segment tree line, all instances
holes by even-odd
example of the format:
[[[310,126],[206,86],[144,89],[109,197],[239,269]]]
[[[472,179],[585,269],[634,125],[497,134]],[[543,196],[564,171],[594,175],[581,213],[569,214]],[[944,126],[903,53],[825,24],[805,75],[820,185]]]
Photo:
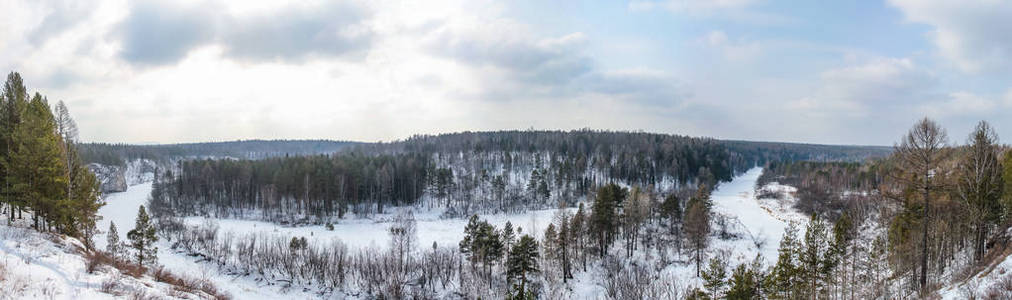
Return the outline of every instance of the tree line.
[[[12,72],[7,76],[0,99],[0,205],[9,225],[14,219],[23,219],[26,212],[30,215],[33,227],[41,231],[53,231],[80,238],[90,247],[90,238],[95,231],[96,212],[102,204],[97,179],[83,164],[77,148],[77,128],[66,105],[60,100],[53,109],[47,98],[39,93],[29,94],[20,73]]]
[[[309,217],[313,223],[351,211],[357,214],[383,213],[384,207],[402,205],[421,205],[444,208],[448,216],[465,217],[473,213],[518,212],[530,209],[552,208],[562,202],[569,206],[588,198],[599,187],[614,182],[660,193],[669,193],[678,189],[693,189],[698,182],[713,186],[778,155],[785,157],[816,156],[809,145],[773,144],[744,148],[740,141],[733,144],[743,152],[739,153],[719,140],[658,134],[580,130],[576,131],[511,131],[449,134],[436,136],[419,136],[393,143],[358,144],[328,155],[274,157],[256,160],[209,159],[182,161],[174,174],[159,174],[170,180],[175,188],[164,196],[164,204],[183,215],[201,211],[221,216],[255,217],[276,220]],[[760,150],[775,147],[777,155],[762,154]],[[846,155],[859,150],[847,149]]]
[[[351,153],[343,155],[325,155],[278,157],[259,160],[191,160],[179,162],[176,175],[170,170],[160,174],[156,184],[160,186],[154,194],[150,205],[153,211],[182,215],[200,214],[218,217],[258,218],[273,221],[288,221],[310,217],[316,220],[342,217],[349,211],[354,213],[383,212],[385,207],[415,204],[426,187],[427,174],[431,171],[431,162],[425,157],[415,154],[379,155],[363,155]]]

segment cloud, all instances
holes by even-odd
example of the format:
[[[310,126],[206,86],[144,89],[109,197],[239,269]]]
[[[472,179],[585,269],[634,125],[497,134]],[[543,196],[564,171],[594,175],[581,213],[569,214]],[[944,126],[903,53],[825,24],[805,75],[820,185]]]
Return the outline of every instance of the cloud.
[[[889,0],[891,4],[901,10],[910,22],[927,24],[933,28],[929,36],[941,55],[963,71],[972,73],[1008,70],[1012,65],[1012,39],[1007,38],[1008,32],[1012,32],[1012,2],[988,0],[957,1],[935,0]]]
[[[299,60],[311,55],[327,55],[336,56],[368,48],[372,37],[372,32],[364,22],[369,16],[369,12],[362,7],[342,2],[331,2],[325,5],[305,7],[296,6],[266,14],[228,19],[222,33],[221,42],[227,47],[226,55],[249,60]]]
[[[660,8],[668,10],[677,13],[684,13],[694,15],[708,15],[723,10],[731,10],[744,8],[756,2],[755,0],[714,0],[710,1],[706,0],[669,0],[665,1],[634,1],[630,3],[630,8],[636,10],[646,10]]]
[[[62,33],[69,28],[88,18],[94,11],[93,4],[80,1],[55,1],[46,13],[45,11],[41,23],[30,32],[28,36],[28,40],[37,46],[51,38],[54,35]]]
[[[762,53],[762,47],[760,43],[756,41],[748,41],[741,39],[730,40],[724,31],[716,30],[708,33],[699,40],[705,45],[716,50],[726,59],[730,61],[745,61],[753,59]]]
[[[209,13],[209,10],[194,6],[175,6],[153,1],[142,1],[136,3],[131,7],[130,12],[120,27],[122,38],[122,51],[120,55],[127,61],[144,65],[155,65],[173,63],[186,56],[191,49],[214,40],[215,31],[215,16]]]
[[[798,113],[814,116],[838,118],[844,116],[855,118],[886,117],[897,110],[909,110],[922,104],[943,98],[935,89],[938,79],[932,74],[909,59],[882,58],[851,66],[837,68],[824,71],[820,74],[820,83],[818,89],[811,95],[789,103],[788,108]]]
[[[368,48],[371,41],[372,32],[366,24],[371,13],[363,7],[349,2],[330,2],[314,5],[293,5],[255,14],[231,15],[217,3],[201,5],[179,5],[154,1],[143,1],[132,5],[126,18],[120,25],[119,32],[122,38],[122,51],[119,55],[128,62],[144,65],[163,65],[177,62],[198,47],[217,44],[225,50],[223,54],[230,58],[248,61],[298,61],[312,55],[327,56],[337,56]]]
[[[538,37],[530,30],[524,26],[508,20],[499,20],[478,26],[467,24],[447,24],[434,32],[428,40],[426,47],[433,55],[465,63],[477,68],[481,83],[486,84],[475,97],[501,101],[539,98],[551,101],[560,101],[573,98],[586,98],[605,99],[649,106],[676,103],[684,99],[688,93],[680,91],[684,87],[664,72],[644,68],[638,69],[602,70],[585,51],[590,39],[584,34],[577,32],[555,37]]]
[[[681,16],[687,16],[695,18],[711,18],[724,19],[742,23],[762,25],[779,25],[797,23],[796,19],[780,14],[762,11],[754,8],[759,0],[648,0],[644,1],[632,1],[627,7],[632,11],[642,11],[663,10]]]
[[[620,99],[650,106],[678,106],[684,100],[692,96],[684,85],[670,76],[662,72],[646,69],[628,69],[630,70],[604,71],[595,73],[582,80],[580,85],[585,91],[607,96],[616,97]]]

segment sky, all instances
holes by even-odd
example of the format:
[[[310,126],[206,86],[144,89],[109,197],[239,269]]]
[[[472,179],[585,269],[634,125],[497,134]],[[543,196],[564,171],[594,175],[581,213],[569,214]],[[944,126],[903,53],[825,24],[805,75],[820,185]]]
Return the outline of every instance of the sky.
[[[762,0],[511,1],[457,0],[401,1],[386,0],[290,1],[32,1],[0,0],[0,72],[19,71],[29,88],[48,97],[49,102],[64,101],[78,124],[82,141],[126,143],[163,143],[263,139],[330,139],[364,141],[392,141],[418,134],[514,129],[596,129],[641,131],[735,139],[837,144],[893,145],[919,118],[930,117],[947,129],[952,143],[961,143],[981,119],[1012,135],[1012,1],[987,0],[784,1]]]

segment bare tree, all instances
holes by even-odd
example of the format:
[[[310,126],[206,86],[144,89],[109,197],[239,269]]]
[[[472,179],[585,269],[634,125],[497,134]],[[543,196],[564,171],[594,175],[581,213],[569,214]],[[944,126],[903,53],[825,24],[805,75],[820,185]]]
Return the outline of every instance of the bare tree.
[[[962,159],[959,165],[960,176],[957,187],[961,198],[970,208],[971,218],[974,228],[973,254],[975,260],[980,260],[984,255],[986,238],[990,231],[990,226],[998,221],[1001,209],[999,201],[1002,195],[1002,169],[999,163],[998,152],[996,145],[998,138],[993,128],[986,121],[981,121],[967,139],[968,144],[966,156]]]
[[[900,144],[895,146],[895,156],[899,164],[899,175],[894,178],[906,187],[920,192],[924,206],[922,224],[922,239],[920,247],[920,274],[918,279],[920,288],[924,290],[927,284],[928,250],[928,238],[931,197],[931,192],[944,188],[944,182],[935,179],[935,173],[940,171],[939,165],[947,157],[947,134],[938,124],[928,118],[924,118],[916,123],[902,139]]]

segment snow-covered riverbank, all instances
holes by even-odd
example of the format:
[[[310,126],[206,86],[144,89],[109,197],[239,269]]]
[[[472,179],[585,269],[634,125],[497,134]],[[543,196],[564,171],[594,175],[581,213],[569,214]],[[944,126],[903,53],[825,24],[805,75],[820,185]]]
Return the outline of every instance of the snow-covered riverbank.
[[[755,168],[720,186],[713,192],[714,213],[728,219],[728,230],[740,238],[723,240],[713,236],[708,252],[710,256],[723,252],[731,254],[730,263],[735,264],[751,261],[757,254],[762,254],[767,265],[776,259],[777,247],[788,221],[806,219],[796,213],[765,209],[762,200],[756,199],[755,183],[763,169]],[[325,241],[340,239],[352,249],[363,249],[369,247],[385,248],[388,243],[389,218],[380,216],[370,219],[346,219],[334,224],[334,230],[328,230],[323,226],[304,226],[292,227],[257,221],[189,217],[184,220],[190,224],[216,223],[221,231],[237,233],[263,232],[287,236],[303,236],[310,240]],[[160,241],[160,262],[174,272],[212,279],[224,290],[243,299],[264,299],[293,296],[311,298],[320,296],[310,289],[285,289],[275,285],[266,286],[265,281],[247,276],[228,276],[219,272],[216,267],[197,258],[173,252],[166,241]],[[106,199],[108,204],[99,211],[103,218],[99,225],[104,231],[110,222],[116,222],[122,237],[132,227],[138,206],[145,203],[151,190],[151,182],[130,186],[127,192],[110,194]],[[439,219],[439,212],[420,212],[416,214],[419,246],[427,247],[435,243],[445,246],[455,246],[462,238],[466,219]],[[539,235],[554,217],[556,209],[532,211],[524,214],[497,214],[480,216],[500,227],[508,221],[528,233],[533,232]],[[686,285],[699,284],[694,275],[694,264],[676,263],[664,268],[665,275],[685,279]],[[602,289],[593,282],[578,280],[574,287],[581,296],[599,295]],[[99,247],[105,247],[105,235],[95,237]],[[643,260],[643,254],[637,254]]]

